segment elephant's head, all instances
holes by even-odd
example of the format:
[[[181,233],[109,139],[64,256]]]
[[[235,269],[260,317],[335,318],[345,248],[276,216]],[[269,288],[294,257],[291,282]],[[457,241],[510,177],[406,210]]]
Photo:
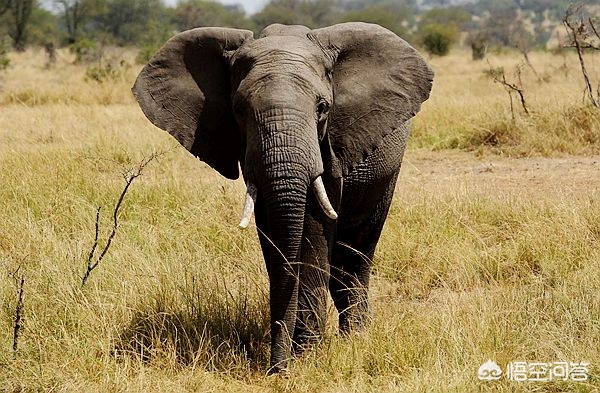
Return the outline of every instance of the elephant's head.
[[[136,81],[133,91],[147,117],[157,126],[169,132],[189,151],[228,178],[237,179],[240,166],[249,191],[242,225],[246,225],[256,193],[266,209],[266,228],[277,251],[285,261],[297,260],[303,228],[303,222],[309,199],[318,201],[325,213],[323,221],[337,218],[334,206],[340,202],[328,200],[323,183],[346,175],[374,151],[388,134],[412,118],[429,95],[433,74],[419,54],[401,38],[380,26],[362,23],[346,23],[314,30],[299,26],[271,25],[255,40],[251,31],[226,28],[198,28],[178,34],[166,43],[143,70]],[[312,186],[317,198],[308,198]]]

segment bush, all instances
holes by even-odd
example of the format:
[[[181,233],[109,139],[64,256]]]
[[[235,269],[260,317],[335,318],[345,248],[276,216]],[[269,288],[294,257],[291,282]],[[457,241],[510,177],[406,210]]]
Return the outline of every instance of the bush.
[[[69,50],[75,55],[75,63],[88,62],[92,62],[98,60],[99,56],[96,43],[88,39],[84,38],[74,43],[69,46]]]
[[[444,56],[448,54],[452,45],[458,40],[459,32],[455,26],[448,26],[436,24],[431,24],[423,27],[422,31],[420,33],[420,41],[426,51],[431,55]]]
[[[7,69],[10,65],[10,57],[9,59],[8,54],[10,47],[10,40],[7,35],[4,39],[0,38],[0,71]]]
[[[107,82],[114,82],[119,80],[123,78],[130,66],[127,62],[121,60],[116,66],[109,62],[104,65],[100,64],[96,66],[87,67],[84,80],[89,83],[90,82],[95,82],[101,84]]]
[[[489,40],[486,34],[482,32],[475,33],[471,33],[468,38],[467,43],[470,45],[472,53],[472,60],[481,60],[485,57],[487,50]]]

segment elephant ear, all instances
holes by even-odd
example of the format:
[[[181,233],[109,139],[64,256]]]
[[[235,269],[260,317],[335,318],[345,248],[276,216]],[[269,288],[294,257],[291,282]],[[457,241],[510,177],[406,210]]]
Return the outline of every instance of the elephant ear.
[[[433,72],[416,50],[405,41],[390,31],[378,25],[356,22],[349,22],[314,30],[308,36],[324,50],[333,60],[333,69],[332,74],[334,93],[334,102],[329,119],[328,132],[330,136],[333,150],[341,162],[344,175],[374,151],[382,142],[384,137],[413,117],[420,109],[421,103],[428,98],[432,86]]]
[[[196,28],[179,34],[170,39],[155,55],[139,74],[132,90],[143,112],[154,125],[168,132],[189,151],[227,178],[236,179],[239,175],[238,165],[241,149],[240,135],[232,112],[229,64],[226,53],[237,50],[246,40],[251,40],[253,35],[252,31],[226,28]]]

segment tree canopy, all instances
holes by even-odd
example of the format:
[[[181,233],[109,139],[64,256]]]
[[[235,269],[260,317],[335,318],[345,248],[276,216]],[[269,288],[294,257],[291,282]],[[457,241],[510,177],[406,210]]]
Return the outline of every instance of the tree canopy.
[[[16,49],[23,49],[26,44],[42,45],[51,42],[55,45],[70,45],[82,40],[109,42],[118,45],[155,46],[176,32],[200,26],[228,26],[258,31],[272,23],[300,24],[315,28],[346,21],[365,21],[379,24],[397,33],[410,42],[424,44],[425,39],[454,45],[463,31],[485,38],[491,45],[528,46],[540,45],[549,37],[548,24],[559,25],[569,0],[372,0],[270,0],[262,10],[252,15],[247,15],[241,6],[228,6],[212,0],[181,0],[170,7],[162,0],[0,0],[0,37],[9,36]],[[600,0],[585,2],[591,5],[600,4]]]

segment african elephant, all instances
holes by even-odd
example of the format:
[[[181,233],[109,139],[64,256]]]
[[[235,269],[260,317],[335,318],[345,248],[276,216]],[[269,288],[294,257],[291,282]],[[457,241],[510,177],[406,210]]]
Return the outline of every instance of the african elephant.
[[[411,119],[429,95],[434,74],[415,49],[393,33],[377,25],[362,23],[345,23],[314,30],[301,26],[270,25],[255,39],[251,31],[228,28],[198,28],[175,35],[160,49],[139,74],[132,91],[145,114],[157,127],[167,131],[190,152],[229,179],[237,179],[240,167],[248,190],[240,226],[247,226],[253,212],[270,283],[271,372],[286,368],[293,351],[298,352],[317,341],[323,333],[326,316],[326,299],[329,292],[339,313],[339,327],[342,332],[360,329],[369,318],[368,292],[371,260],[389,209],[407,140]]]

